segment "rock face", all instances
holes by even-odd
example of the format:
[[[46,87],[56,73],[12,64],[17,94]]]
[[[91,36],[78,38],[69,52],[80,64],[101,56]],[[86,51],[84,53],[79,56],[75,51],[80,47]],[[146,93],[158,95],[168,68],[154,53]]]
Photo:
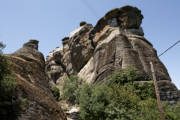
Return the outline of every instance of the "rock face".
[[[94,48],[92,44],[92,41],[87,38],[89,38],[89,34],[93,28],[94,27],[90,24],[85,24],[84,26],[80,27],[79,31],[75,32],[72,36],[69,41],[69,45],[71,60],[73,69],[75,72],[79,72],[82,68],[88,61],[92,55],[93,53]]]
[[[93,41],[89,39],[90,32],[92,31],[93,27],[91,24],[85,24],[79,28],[71,33],[70,37],[66,37],[62,40],[63,46],[62,48],[57,48],[51,52],[50,53],[47,57],[46,64],[46,70],[49,75],[50,78],[54,81],[59,83],[66,77],[79,72],[87,63],[92,56],[93,54],[94,48]],[[54,77],[54,74],[56,74],[57,77]]]
[[[130,6],[126,6],[114,9],[107,13],[104,17],[100,19],[94,27],[88,24],[85,24],[76,30],[71,33],[69,38],[62,39],[63,44],[63,48],[56,55],[56,52],[51,53],[47,58],[47,62],[46,64],[48,68],[47,72],[52,72],[53,65],[49,64],[55,61],[57,66],[63,68],[64,71],[59,74],[61,76],[57,78],[59,81],[63,80],[64,73],[68,76],[73,74],[78,73],[79,77],[83,78],[86,82],[93,83],[103,82],[107,80],[109,75],[110,75],[114,72],[119,71],[130,66],[133,66],[142,73],[142,81],[147,81],[152,80],[152,75],[150,67],[150,62],[153,62],[156,74],[158,81],[161,100],[168,101],[177,101],[179,98],[179,94],[176,86],[172,83],[166,68],[160,60],[157,55],[157,53],[152,44],[144,37],[144,33],[141,25],[143,16],[138,8]]]
[[[36,40],[30,40],[30,41],[24,44],[23,47],[18,50],[9,56],[9,57],[12,62],[12,66],[15,73],[17,84],[18,82],[17,94],[17,98],[21,103],[21,105],[25,107],[24,108],[21,112],[17,119],[20,120],[66,120],[66,118],[61,108],[57,103],[54,98],[50,90],[49,81],[49,79],[45,72],[45,61],[43,55],[38,50],[38,41]]]

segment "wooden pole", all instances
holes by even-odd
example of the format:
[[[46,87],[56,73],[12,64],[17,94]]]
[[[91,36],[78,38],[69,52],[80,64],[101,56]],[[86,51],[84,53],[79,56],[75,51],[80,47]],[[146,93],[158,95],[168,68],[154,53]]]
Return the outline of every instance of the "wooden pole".
[[[155,73],[154,67],[152,62],[150,62],[152,75],[154,82],[155,89],[157,100],[157,102],[160,113],[161,120],[165,120],[165,117],[163,113],[163,109],[161,104],[159,92],[158,87],[157,81]]]

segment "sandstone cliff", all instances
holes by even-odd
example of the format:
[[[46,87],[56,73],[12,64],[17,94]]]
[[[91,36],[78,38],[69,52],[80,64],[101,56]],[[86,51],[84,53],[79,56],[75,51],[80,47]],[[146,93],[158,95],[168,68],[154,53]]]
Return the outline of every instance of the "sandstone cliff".
[[[62,41],[64,47],[58,47],[54,50],[47,56],[46,67],[46,71],[49,77],[53,82],[60,87],[65,77],[67,77],[73,74],[77,74],[87,82],[94,83],[103,82],[107,80],[109,75],[110,75],[114,72],[119,71],[130,66],[133,66],[142,73],[142,79],[139,81],[148,81],[152,80],[150,66],[150,62],[152,61],[154,65],[156,74],[158,81],[159,88],[161,100],[166,101],[173,102],[179,100],[179,94],[176,86],[172,83],[166,68],[160,60],[157,55],[157,53],[152,44],[144,37],[144,33],[141,25],[143,16],[138,8],[129,6],[125,6],[125,7],[114,9],[107,13],[104,17],[100,19],[94,27],[90,24],[84,24],[77,29],[71,33],[69,37],[65,37]]]
[[[12,63],[12,67],[15,73],[17,84],[18,82],[17,92],[16,90],[17,96],[16,101],[20,101],[21,107],[25,108],[19,113],[18,120],[66,120],[66,118],[61,108],[57,103],[53,97],[53,96],[50,90],[49,83],[49,79],[46,74],[45,71],[45,63],[44,56],[38,50],[38,41],[36,40],[30,40],[30,41],[24,44],[23,47],[18,50],[12,54],[8,55]]]

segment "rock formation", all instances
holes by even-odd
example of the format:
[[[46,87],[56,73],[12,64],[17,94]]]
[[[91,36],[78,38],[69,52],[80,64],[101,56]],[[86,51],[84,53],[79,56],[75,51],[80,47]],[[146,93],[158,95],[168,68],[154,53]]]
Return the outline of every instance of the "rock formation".
[[[180,96],[176,87],[173,83],[172,83],[166,68],[160,60],[157,55],[157,53],[152,44],[144,37],[144,33],[141,25],[143,16],[138,8],[129,6],[125,6],[123,7],[114,9],[107,13],[104,17],[100,19],[94,27],[89,24],[83,24],[76,30],[71,33],[70,36],[62,40],[63,46],[62,48],[59,48],[50,53],[50,54],[47,58],[46,67],[50,77],[52,79],[55,81],[59,81],[60,84],[64,77],[64,76],[68,76],[76,73],[87,82],[94,83],[103,82],[107,80],[109,75],[110,75],[114,72],[119,71],[130,66],[133,66],[142,73],[142,77],[141,81],[147,81],[152,80],[150,66],[150,62],[153,62],[158,82],[161,100],[166,101],[172,102],[178,100]],[[55,73],[57,77],[53,77]]]
[[[38,41],[36,40],[30,40],[30,41],[24,44],[23,47],[18,50],[12,54],[8,55],[12,63],[12,67],[15,73],[17,84],[18,82],[17,95],[17,101],[20,101],[21,103],[25,108],[22,112],[21,110],[19,117],[18,115],[18,120],[66,120],[66,118],[61,108],[57,103],[52,94],[50,90],[49,81],[49,79],[45,72],[45,63],[44,56],[38,50]]]
[[[94,48],[93,41],[89,39],[90,32],[93,30],[93,26],[90,24],[85,24],[79,28],[71,33],[70,37],[66,37],[62,40],[63,46],[62,48],[57,48],[51,52],[50,53],[47,57],[46,62],[46,70],[50,78],[54,80],[53,81],[61,82],[63,78],[79,72],[87,63],[92,56],[93,54]],[[56,76],[58,77],[53,77]]]

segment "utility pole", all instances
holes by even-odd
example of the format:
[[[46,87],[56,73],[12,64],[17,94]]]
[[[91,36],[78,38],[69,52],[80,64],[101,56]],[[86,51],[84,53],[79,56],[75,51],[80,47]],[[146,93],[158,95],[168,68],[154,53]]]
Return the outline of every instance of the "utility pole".
[[[161,104],[159,92],[158,87],[158,85],[155,73],[154,67],[152,62],[150,62],[151,68],[151,70],[153,78],[155,89],[157,100],[157,102],[160,113],[161,120],[165,120],[165,117],[163,113],[163,109]]]

